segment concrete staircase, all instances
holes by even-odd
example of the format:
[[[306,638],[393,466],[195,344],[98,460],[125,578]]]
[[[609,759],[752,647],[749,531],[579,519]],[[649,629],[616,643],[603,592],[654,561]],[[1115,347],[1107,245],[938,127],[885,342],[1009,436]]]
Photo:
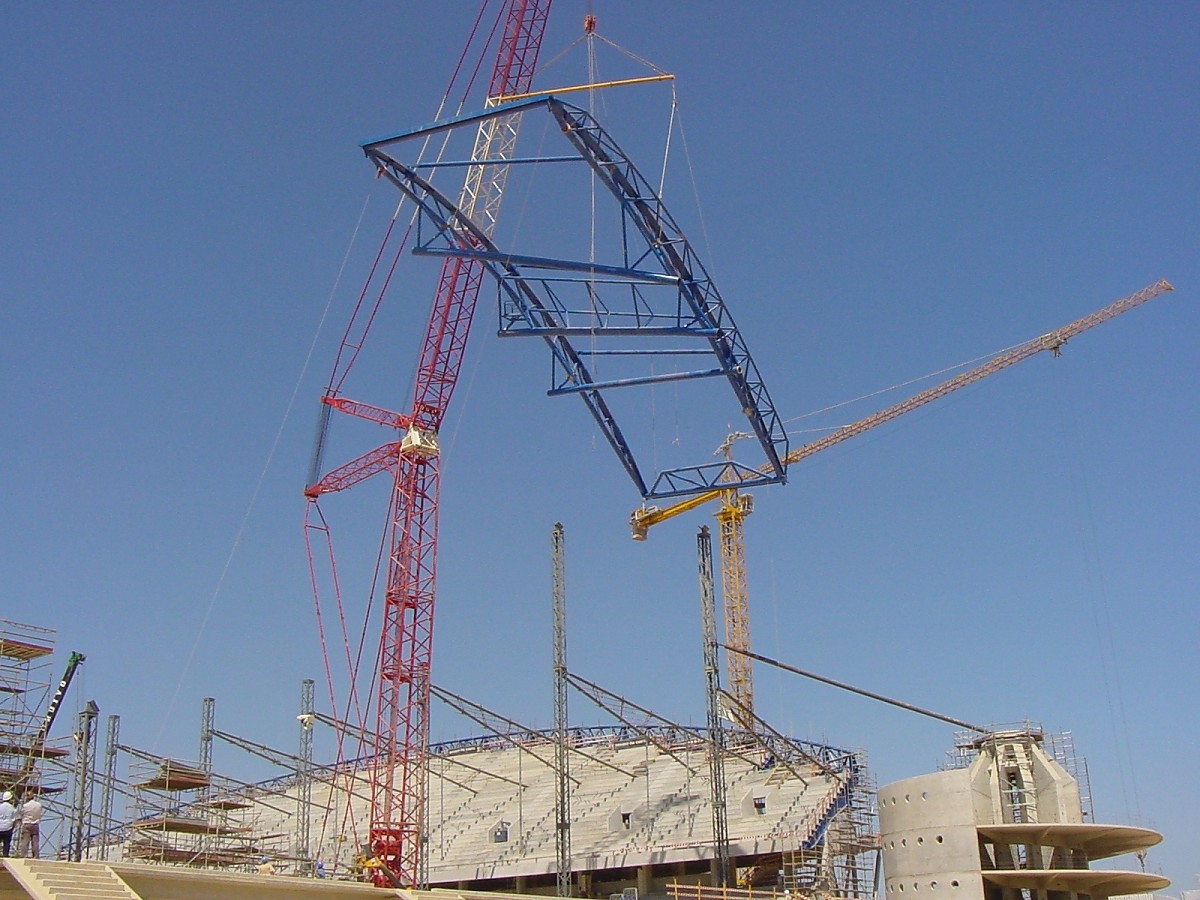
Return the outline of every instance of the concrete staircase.
[[[94,862],[69,863],[34,859],[10,859],[3,861],[9,872],[34,900],[143,900],[105,864]]]

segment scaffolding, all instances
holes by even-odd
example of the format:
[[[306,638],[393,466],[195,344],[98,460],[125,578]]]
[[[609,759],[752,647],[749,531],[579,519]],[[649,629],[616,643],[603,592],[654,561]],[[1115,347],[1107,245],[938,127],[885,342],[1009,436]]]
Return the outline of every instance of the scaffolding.
[[[198,764],[132,751],[137,758],[129,767],[133,800],[125,852],[127,858],[138,861],[206,868],[251,868],[265,856],[270,858],[279,856],[278,835],[263,835],[255,826],[256,803],[250,798],[239,794],[237,788],[221,784]]]
[[[1094,820],[1089,777],[1086,760],[1076,755],[1071,731],[1046,732],[1041,723],[1025,720],[1018,723],[995,725],[982,735],[978,731],[964,730],[955,732],[953,747],[947,751],[947,761],[939,766],[939,770],[968,768],[978,755],[983,744],[996,741],[996,736],[1025,736],[1039,746],[1078,783],[1082,813],[1085,821]],[[1015,816],[1032,815],[1032,802],[1023,788],[1015,787],[1009,797]]]
[[[65,786],[62,768],[50,771],[45,763],[64,760],[71,753],[69,740],[53,742],[46,739],[44,725],[48,713],[45,706],[50,696],[53,676],[51,667],[55,643],[55,630],[0,619],[0,786],[17,794],[35,793],[47,796],[61,793]]]
[[[874,786],[867,769],[865,755],[862,751],[854,751],[854,783],[844,792],[841,809],[832,818],[823,832],[805,843],[802,831],[793,832],[796,842],[782,853],[778,875],[778,885],[787,896],[802,898],[846,898],[850,900],[863,900],[874,897],[880,847]]]
[[[328,818],[336,796],[365,803],[354,786],[368,760],[347,761],[336,767],[313,764],[313,725],[335,721],[314,711],[311,682],[302,684],[300,716],[301,746],[297,756],[219,731],[214,725],[213,700],[205,699],[198,761],[149,753],[119,741],[119,717],[109,716],[102,764],[95,744],[99,710],[93,702],[81,713],[76,736],[81,753],[45,742],[46,726],[70,679],[57,679],[52,630],[0,621],[0,780],[13,787],[23,780],[44,792],[64,789],[47,781],[75,776],[72,803],[52,818],[70,825],[62,849],[74,859],[93,858],[185,867],[251,871],[266,859],[287,874],[311,877],[355,877],[359,859],[343,860],[347,849],[356,849],[354,817],[315,839],[310,828]],[[704,729],[676,725],[641,710],[664,724],[568,729],[566,735],[530,730],[446,692],[438,692],[487,730],[486,737],[448,745],[436,757],[467,774],[438,774],[442,789],[456,795],[435,838],[454,845],[464,867],[451,881],[520,882],[539,887],[554,868],[535,859],[546,834],[558,830],[550,799],[553,793],[540,766],[520,768],[545,750],[562,745],[580,761],[569,790],[591,802],[571,811],[570,828],[595,852],[674,854],[680,858],[638,865],[638,881],[685,876],[702,880],[712,873],[688,864],[696,848],[712,846],[703,826],[704,799],[693,784],[692,756],[705,750]],[[768,730],[752,739],[734,730],[727,750],[745,795],[751,782],[773,797],[783,788],[795,814],[762,832],[757,817],[766,810],[733,810],[742,837],[754,844],[764,840],[771,849],[749,851],[741,862],[759,875],[754,884],[811,896],[861,898],[871,891],[863,855],[873,848],[873,802],[861,753],[791,740]],[[214,772],[212,745],[217,738],[285,768],[286,776],[250,785]],[[483,802],[499,823],[511,803],[518,837],[510,847],[475,846],[468,806]],[[629,887],[632,869],[576,862],[574,874],[591,889]],[[509,747],[518,752],[496,769],[474,766],[457,751],[502,751]],[[812,780],[821,778],[817,807],[800,798]],[[626,817],[626,829],[613,832],[608,819],[615,809]],[[498,870],[489,874],[478,870],[483,861]],[[640,709],[617,697],[621,710]],[[322,785],[319,798],[313,798],[314,780]]]

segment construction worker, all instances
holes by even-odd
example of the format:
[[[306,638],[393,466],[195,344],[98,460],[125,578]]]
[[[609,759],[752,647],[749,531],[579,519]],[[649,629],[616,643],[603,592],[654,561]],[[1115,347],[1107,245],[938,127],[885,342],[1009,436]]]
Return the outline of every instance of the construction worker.
[[[18,857],[38,858],[40,849],[40,823],[43,813],[43,806],[37,799],[36,793],[31,793],[20,808],[20,826],[18,852]]]
[[[4,791],[0,798],[0,856],[6,857],[10,855],[13,830],[18,818],[18,811],[13,802],[13,794],[9,791]]]
[[[378,857],[365,852],[356,857],[355,864],[360,871],[360,879],[368,881],[373,880],[373,873],[382,867],[382,862]]]
[[[276,871],[274,866],[268,856],[261,856],[257,870],[259,875],[274,875]]]

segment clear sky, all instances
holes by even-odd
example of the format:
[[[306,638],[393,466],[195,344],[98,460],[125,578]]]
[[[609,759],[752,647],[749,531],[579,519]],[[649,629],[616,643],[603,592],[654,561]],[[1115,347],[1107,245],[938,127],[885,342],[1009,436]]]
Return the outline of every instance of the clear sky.
[[[594,3],[602,35],[678,77],[668,200],[720,287],[797,443],[927,385],[927,381],[810,419],[799,417],[1009,346],[1062,325],[1163,277],[1177,290],[1071,342],[1061,359],[1039,358],[793,468],[788,486],[760,489],[746,535],[755,648],[767,655],[973,722],[1033,721],[1070,733],[1088,765],[1097,820],[1154,826],[1167,836],[1146,862],[1187,890],[1199,869],[1197,528],[1200,132],[1200,8],[1193,3],[658,3]],[[319,394],[396,193],[364,161],[359,142],[432,119],[475,12],[474,3],[7,4],[1,5],[0,366],[6,391],[0,617],[58,629],[59,648],[88,654],[65,711],[93,698],[130,745],[195,759],[202,697],[214,696],[219,729],[293,749],[301,678],[325,680],[301,528],[304,484]],[[533,726],[551,725],[549,529],[566,524],[570,668],[685,724],[704,722],[694,535],[706,512],[659,525],[645,544],[630,542],[626,519],[640,499],[577,400],[549,397],[544,347],[496,338],[493,293],[485,288],[462,380],[446,425],[435,682]],[[866,749],[879,784],[933,770],[954,740],[950,727],[769,670],[756,669],[759,711],[786,733]],[[368,350],[372,375],[355,398],[401,410],[407,402],[429,302],[428,262],[408,259]],[[365,581],[386,510],[382,482],[322,501],[338,533],[349,617],[362,619]],[[612,100],[608,130],[654,174],[661,166],[670,89],[657,86],[636,117]],[[656,391],[640,442],[704,462],[716,444],[674,424],[694,412],[673,390]],[[529,214],[514,202],[503,213],[529,240],[587,220],[576,204]],[[585,5],[557,0],[542,51],[547,61],[579,36]],[[379,443],[387,434],[340,422],[331,465]],[[269,774],[231,748],[217,747],[217,768],[254,777]],[[434,737],[466,736],[476,728],[435,706]],[[577,82],[579,47],[540,83]],[[601,77],[646,73],[606,48]],[[605,721],[573,697],[575,724]]]

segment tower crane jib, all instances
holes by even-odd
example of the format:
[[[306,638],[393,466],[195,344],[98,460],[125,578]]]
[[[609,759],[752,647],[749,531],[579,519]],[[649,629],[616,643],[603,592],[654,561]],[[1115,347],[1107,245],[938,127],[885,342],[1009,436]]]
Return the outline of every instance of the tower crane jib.
[[[725,641],[734,652],[725,654],[730,692],[747,711],[753,713],[748,592],[746,574],[743,524],[752,509],[748,496],[740,495],[736,484],[696,494],[665,508],[645,507],[633,512],[629,520],[634,540],[645,540],[652,526],[715,500],[720,503],[716,516],[719,522],[725,621]],[[1000,354],[984,363],[904,400],[843,427],[822,438],[792,449],[783,458],[784,465],[789,466],[973,384],[1042,352],[1049,351],[1057,356],[1068,340],[1174,289],[1168,281],[1160,280],[1137,292],[1058,329],[1026,342]]]

